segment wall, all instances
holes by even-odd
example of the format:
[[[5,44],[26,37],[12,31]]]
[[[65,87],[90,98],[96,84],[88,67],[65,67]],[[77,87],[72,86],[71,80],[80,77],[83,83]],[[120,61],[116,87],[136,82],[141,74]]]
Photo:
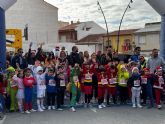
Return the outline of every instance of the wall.
[[[92,21],[88,21],[90,22],[86,22],[82,23],[76,28],[77,32],[77,36],[78,40],[79,40],[91,34],[101,34],[106,33],[106,30],[94,22]],[[86,26],[87,28],[91,27],[92,28],[88,31],[85,30]],[[84,31],[83,29],[84,27]]]
[[[149,33],[141,34],[143,33],[137,34],[135,36],[135,42],[137,46],[140,46],[142,51],[144,50],[149,52],[145,52],[144,51],[144,55],[146,53],[148,55],[150,52],[151,54],[151,51],[153,48],[160,49],[160,41],[159,43],[160,39],[160,32],[156,32],[152,33],[148,32]],[[142,42],[140,45],[139,41],[140,43],[140,38],[143,37],[144,37],[145,43],[142,44]]]
[[[29,40],[27,41],[25,41],[23,37],[23,48],[26,52],[28,48],[27,46],[31,43],[29,42],[34,42],[34,46],[32,47],[37,47],[39,43],[52,44],[56,44],[54,43],[58,42],[58,8],[55,7],[47,3],[42,0],[17,0],[17,3],[10,8],[6,13],[6,28],[15,28],[22,29],[22,32],[26,24],[28,24],[29,32]]]

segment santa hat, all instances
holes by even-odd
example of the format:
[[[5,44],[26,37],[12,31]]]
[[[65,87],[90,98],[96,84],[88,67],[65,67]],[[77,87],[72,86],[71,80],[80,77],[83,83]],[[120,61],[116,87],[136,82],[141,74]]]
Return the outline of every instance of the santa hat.
[[[148,68],[144,68],[143,71],[150,71],[150,69]]]
[[[158,66],[157,68],[156,66],[156,71],[162,71],[162,67]]]
[[[139,69],[137,67],[133,67],[132,72],[133,74],[135,70],[138,70],[139,73]]]

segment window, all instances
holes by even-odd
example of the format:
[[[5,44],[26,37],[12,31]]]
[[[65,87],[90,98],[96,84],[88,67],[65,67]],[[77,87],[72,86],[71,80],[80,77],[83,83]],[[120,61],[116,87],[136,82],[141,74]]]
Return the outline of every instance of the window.
[[[138,36],[138,43],[141,44],[146,44],[146,39],[145,35],[140,35],[142,36]]]

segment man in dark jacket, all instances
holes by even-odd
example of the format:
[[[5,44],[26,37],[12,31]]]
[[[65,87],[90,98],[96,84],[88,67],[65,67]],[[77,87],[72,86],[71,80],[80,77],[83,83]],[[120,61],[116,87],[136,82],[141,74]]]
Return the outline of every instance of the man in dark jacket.
[[[78,50],[77,46],[73,46],[72,48],[72,52],[71,53],[68,57],[69,65],[71,65],[73,68],[75,64],[79,64],[80,65],[81,64],[80,57],[78,53]]]
[[[23,69],[27,68],[27,63],[26,59],[22,56],[23,52],[23,49],[22,48],[18,49],[18,52],[17,53],[12,60],[12,65],[14,68],[18,68]]]

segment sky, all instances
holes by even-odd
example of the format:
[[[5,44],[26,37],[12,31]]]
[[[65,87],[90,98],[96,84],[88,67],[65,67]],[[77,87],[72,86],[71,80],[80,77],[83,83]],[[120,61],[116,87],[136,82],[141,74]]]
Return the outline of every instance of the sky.
[[[89,21],[94,21],[106,29],[105,22],[102,14],[97,4],[97,0],[44,0],[47,2],[55,6],[59,9],[58,12],[58,19],[61,21],[69,22],[73,21],[75,22],[79,20],[80,22]],[[160,21],[161,19],[160,15],[144,0],[133,0],[133,3],[130,4],[131,8],[128,9],[124,17],[121,29],[128,29],[143,28],[145,24],[145,23],[156,22]],[[108,25],[109,32],[110,31],[118,30],[118,29],[120,21],[125,9],[130,0],[99,0],[101,7],[102,5],[102,11],[103,9]]]

